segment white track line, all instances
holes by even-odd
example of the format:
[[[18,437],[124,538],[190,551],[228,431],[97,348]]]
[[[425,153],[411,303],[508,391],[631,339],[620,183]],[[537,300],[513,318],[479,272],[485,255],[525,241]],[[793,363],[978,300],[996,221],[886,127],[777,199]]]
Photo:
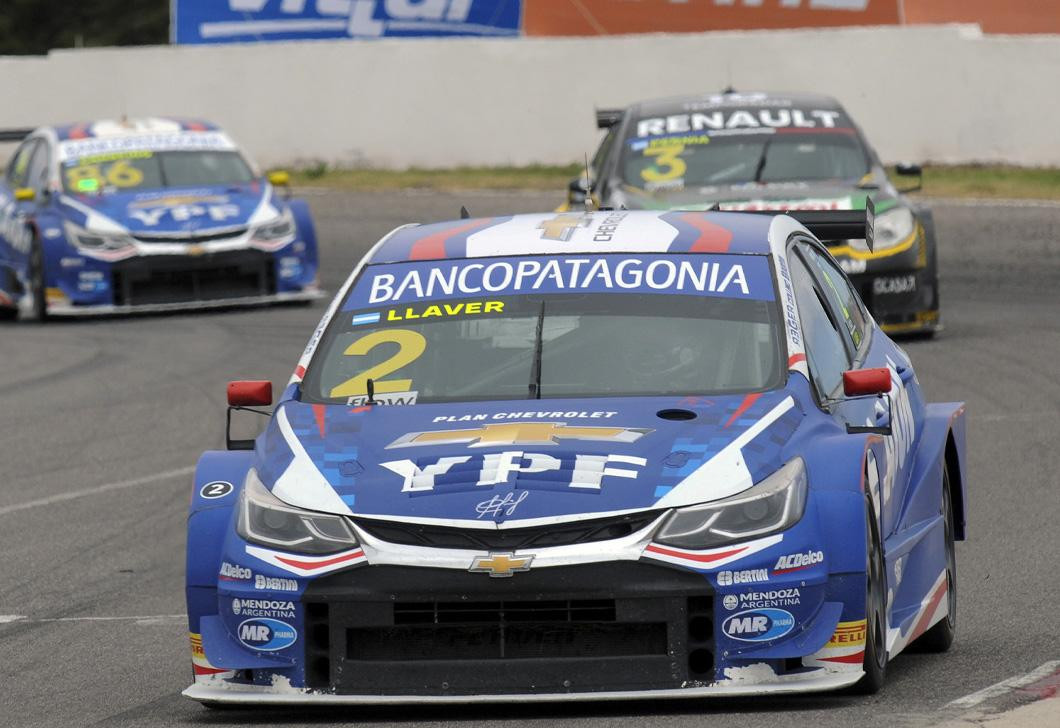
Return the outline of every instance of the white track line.
[[[143,624],[150,624],[187,619],[187,614],[169,614],[164,615],[118,616],[94,616],[51,618],[32,618],[21,615],[0,615],[0,624],[17,622],[36,623],[81,622],[100,622],[131,621]]]
[[[0,507],[0,516],[11,513],[99,494],[111,491],[125,489],[149,484],[191,474],[195,469],[194,465],[158,473],[129,480],[115,482],[76,491],[67,492],[22,503]]]
[[[1031,684],[1048,676],[1060,669],[1060,660],[1045,663],[1029,673],[1006,679],[988,687],[950,702],[946,707],[966,709],[973,707],[993,698],[1003,695],[1021,687]]]

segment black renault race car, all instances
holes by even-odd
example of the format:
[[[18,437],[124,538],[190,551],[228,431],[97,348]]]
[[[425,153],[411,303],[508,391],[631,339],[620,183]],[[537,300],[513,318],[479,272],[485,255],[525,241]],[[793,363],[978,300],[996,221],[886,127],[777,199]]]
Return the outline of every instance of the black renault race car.
[[[624,109],[597,111],[597,124],[606,134],[584,177],[571,181],[567,206],[579,209],[588,193],[599,206],[632,209],[814,210],[863,209],[870,196],[876,211],[875,247],[870,251],[861,240],[837,241],[829,249],[852,280],[882,328],[890,334],[932,334],[940,328],[937,253],[932,213],[901,195],[920,188],[920,166],[900,163],[894,170],[899,175],[918,178],[904,190],[896,189],[863,133],[834,98],[818,95],[727,92],[641,102]]]

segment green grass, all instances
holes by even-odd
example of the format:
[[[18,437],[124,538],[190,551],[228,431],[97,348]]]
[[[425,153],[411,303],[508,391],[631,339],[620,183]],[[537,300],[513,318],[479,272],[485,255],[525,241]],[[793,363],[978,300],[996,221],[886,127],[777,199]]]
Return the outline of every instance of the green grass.
[[[555,190],[558,199],[563,198],[568,182],[582,171],[582,167],[577,164],[562,166],[535,165],[520,167],[463,167],[448,169],[425,169],[391,170],[360,168],[348,169],[331,169],[322,163],[290,173],[292,184],[358,191],[404,189],[409,188],[447,190],[486,189],[519,190]],[[1060,168],[1027,168],[987,165],[970,165],[952,166],[932,165],[925,167],[923,195],[934,197],[982,197],[993,198],[1060,199]],[[908,186],[908,179],[895,177],[898,187]]]
[[[925,168],[923,195],[938,197],[1023,198],[1028,199],[1060,199],[1060,168],[1028,168],[987,165],[964,165],[960,166],[930,166]]]
[[[402,171],[360,168],[350,169],[327,169],[322,165],[291,172],[291,183],[295,185],[318,186],[348,190],[390,190],[406,188],[461,190],[465,189],[556,190],[558,195],[564,193],[570,180],[579,174],[580,166],[574,164],[565,166],[534,165],[522,167],[461,167],[449,169],[432,169],[412,168]]]

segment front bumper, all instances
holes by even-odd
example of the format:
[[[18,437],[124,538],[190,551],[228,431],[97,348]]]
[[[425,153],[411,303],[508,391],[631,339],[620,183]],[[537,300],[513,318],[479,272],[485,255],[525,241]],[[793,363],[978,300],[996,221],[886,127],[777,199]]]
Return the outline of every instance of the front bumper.
[[[731,556],[733,549],[698,552],[677,551],[640,542],[643,558],[538,568],[504,579],[462,569],[375,562],[358,549],[345,563],[357,563],[307,579],[296,596],[289,569],[283,593],[264,593],[251,587],[280,554],[248,546],[245,552],[261,560],[228,572],[246,581],[223,583],[218,591],[195,588],[188,609],[217,611],[191,622],[197,676],[185,695],[204,702],[279,704],[310,703],[471,703],[713,696],[824,691],[850,686],[860,678],[864,620],[854,621],[863,612],[864,574],[829,575],[827,560],[819,553],[773,536],[737,548],[749,557]],[[295,638],[290,646],[250,650],[244,629],[279,619]],[[773,638],[759,638],[746,631],[763,611],[788,616],[793,625]],[[794,551],[818,555],[786,573],[765,574]],[[298,564],[298,568],[316,571],[327,559]],[[847,638],[852,632],[862,632],[862,645]],[[744,629],[732,628],[733,620],[743,620]],[[705,570],[701,563],[720,564]]]
[[[48,316],[65,317],[79,317],[157,313],[173,311],[200,310],[263,305],[279,303],[309,302],[326,297],[326,293],[318,288],[313,288],[301,291],[286,292],[255,296],[246,296],[205,300],[129,305],[102,304],[96,305],[73,305],[67,302],[50,302],[48,308]]]
[[[612,701],[617,700],[684,699],[702,697],[728,697],[771,694],[789,694],[838,690],[852,685],[860,679],[862,671],[808,676],[795,675],[780,677],[770,683],[734,680],[729,683],[673,689],[630,691],[603,691],[591,693],[575,693],[565,692],[500,695],[343,695],[313,692],[284,685],[280,682],[272,686],[236,686],[220,683],[215,684],[197,683],[183,691],[184,696],[201,702],[252,705],[352,705],[467,704]]]
[[[316,275],[292,256],[278,256],[272,253],[251,249],[238,249],[190,255],[150,255],[136,256],[111,263],[73,259],[79,267],[70,270],[58,285],[47,290],[47,309],[50,316],[73,316],[141,313],[202,309],[314,300],[324,296],[309,276]]]

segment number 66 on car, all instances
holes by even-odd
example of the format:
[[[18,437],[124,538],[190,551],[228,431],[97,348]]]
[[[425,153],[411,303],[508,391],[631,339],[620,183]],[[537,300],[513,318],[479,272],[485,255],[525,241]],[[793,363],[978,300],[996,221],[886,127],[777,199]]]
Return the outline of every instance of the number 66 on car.
[[[153,118],[43,127],[30,132],[18,147],[0,183],[0,319],[11,319],[27,312],[42,321],[49,317],[213,307],[285,301],[306,301],[318,298],[316,233],[306,203],[277,193],[275,186],[287,186],[287,174],[275,172],[266,178],[256,171],[225,133],[207,122]]]
[[[861,213],[608,212],[504,217],[400,228],[375,245],[333,300],[257,440],[229,440],[229,450],[204,453],[197,469],[188,525],[187,594],[194,683],[184,694],[203,703],[461,702],[683,697],[830,690],[850,686],[869,693],[882,686],[888,662],[912,642],[937,651],[948,649],[956,629],[956,542],[965,537],[965,418],[962,404],[925,404],[910,360],[876,325],[820,240],[867,237]],[[229,411],[272,405],[271,383],[247,380],[229,385]]]

